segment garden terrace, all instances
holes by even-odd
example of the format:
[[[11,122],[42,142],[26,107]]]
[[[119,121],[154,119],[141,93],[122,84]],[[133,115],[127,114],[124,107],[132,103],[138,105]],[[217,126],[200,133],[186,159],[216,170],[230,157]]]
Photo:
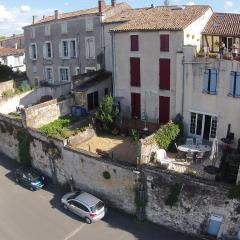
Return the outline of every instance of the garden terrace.
[[[130,163],[136,165],[137,163],[137,154],[138,142],[133,139],[130,137],[121,136],[121,135],[116,136],[109,134],[105,134],[101,133],[101,134],[93,136],[93,137],[77,146],[74,146],[78,149],[83,150],[93,153],[94,153],[111,158],[115,161],[118,161]]]

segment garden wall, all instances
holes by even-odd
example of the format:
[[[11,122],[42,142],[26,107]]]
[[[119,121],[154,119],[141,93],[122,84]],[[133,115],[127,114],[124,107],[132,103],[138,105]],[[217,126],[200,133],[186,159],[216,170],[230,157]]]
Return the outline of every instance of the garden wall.
[[[210,183],[205,180],[192,177],[188,175],[174,173],[154,167],[144,166],[142,168],[145,177],[147,201],[146,210],[146,215],[148,220],[174,229],[192,234],[199,235],[206,232],[208,220],[211,214],[217,214],[224,217],[224,221],[220,232],[226,234],[235,233],[239,229],[240,217],[240,203],[235,200],[229,200],[227,197],[228,187],[217,183]],[[62,184],[68,182],[72,177],[75,186],[98,196],[113,206],[129,213],[134,214],[136,209],[135,202],[135,189],[137,177],[133,168],[113,162],[106,158],[83,151],[78,151],[66,145],[66,141],[61,141],[56,139],[48,138],[40,133],[33,129],[27,129],[32,138],[30,145],[30,151],[33,166],[58,182]],[[6,116],[0,115],[0,151],[12,158],[18,160],[18,141],[16,137],[17,130],[21,128],[21,123]],[[166,204],[166,200],[171,192],[171,187],[177,183],[182,186],[176,204],[171,207]],[[102,174],[106,171],[110,174],[110,179],[105,179]]]
[[[211,214],[216,214],[224,217],[224,221],[219,234],[229,235],[232,233],[236,233],[239,228],[240,216],[238,209],[240,205],[238,201],[228,199],[227,195],[229,189],[220,184],[209,184],[208,182],[185,175],[175,174],[166,171],[147,168],[145,168],[144,171],[147,182],[147,192],[148,202],[146,208],[146,212],[148,220],[174,229],[180,231],[196,235],[201,235],[207,233],[207,228],[208,220]],[[166,205],[165,202],[171,192],[170,187],[177,183],[182,184],[182,190],[175,206],[171,207]]]
[[[2,93],[8,90],[9,90],[13,89],[14,85],[14,80],[9,80],[11,81],[1,82],[0,83],[0,98],[2,95]]]
[[[49,123],[52,122],[57,119],[61,116],[69,115],[71,111],[72,99],[73,98],[69,98],[60,102],[56,99],[39,104],[25,109],[23,109],[23,119],[25,126],[35,128],[39,128],[44,125]]]

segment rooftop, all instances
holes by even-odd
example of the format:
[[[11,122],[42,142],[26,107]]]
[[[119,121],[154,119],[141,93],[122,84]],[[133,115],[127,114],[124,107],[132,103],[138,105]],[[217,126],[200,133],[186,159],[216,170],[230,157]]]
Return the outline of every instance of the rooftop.
[[[97,14],[99,13],[99,11],[98,7],[94,7],[96,8],[85,9],[72,12],[64,13],[60,13],[58,19],[59,20],[63,20],[77,17],[86,15]],[[116,8],[120,10],[121,11],[127,9],[131,8],[130,7],[127,3],[120,3],[115,6],[117,7],[112,7],[111,5],[107,5],[103,10],[103,14],[105,15],[109,13],[108,12],[114,8],[116,9]],[[41,19],[34,24],[28,26],[32,26],[38,24],[44,23],[51,22],[55,20],[55,16],[53,14],[52,16],[48,16]]]
[[[215,35],[222,36],[220,35],[229,36],[240,36],[240,14],[228,13],[214,13],[210,19],[208,23],[204,29],[202,33],[205,34]]]
[[[124,22],[122,24],[112,29],[112,31],[116,32],[127,31],[139,31],[162,30],[182,30],[184,29],[204,14],[208,10],[212,7],[205,5],[195,5],[193,6],[163,6],[147,8],[133,9],[128,9],[117,15],[107,19],[103,22],[108,23]]]
[[[22,55],[24,54],[24,49],[7,48],[1,48],[0,46],[0,57],[5,57],[9,56]]]

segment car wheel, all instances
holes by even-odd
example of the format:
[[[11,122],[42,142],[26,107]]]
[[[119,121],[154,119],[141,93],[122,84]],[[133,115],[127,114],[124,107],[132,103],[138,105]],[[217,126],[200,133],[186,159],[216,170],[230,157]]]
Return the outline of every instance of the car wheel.
[[[67,211],[68,208],[66,204],[63,204],[64,209],[66,209]]]
[[[36,190],[31,186],[30,189],[32,191]]]
[[[19,183],[19,179],[17,178],[15,178],[15,182],[18,183]]]
[[[85,221],[87,224],[91,224],[92,222],[92,220],[87,217],[86,216]]]

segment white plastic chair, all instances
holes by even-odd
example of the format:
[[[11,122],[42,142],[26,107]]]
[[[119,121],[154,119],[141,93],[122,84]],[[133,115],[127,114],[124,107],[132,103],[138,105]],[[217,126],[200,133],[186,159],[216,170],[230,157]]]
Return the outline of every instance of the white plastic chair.
[[[193,144],[193,138],[187,138],[186,141],[186,145],[188,145],[192,146]]]
[[[164,149],[158,149],[156,152],[155,158],[156,162],[159,162],[157,163],[168,165],[168,169],[175,169],[175,167],[173,163],[168,159],[166,152]]]
[[[200,138],[196,138],[196,145],[202,145],[202,139]]]

